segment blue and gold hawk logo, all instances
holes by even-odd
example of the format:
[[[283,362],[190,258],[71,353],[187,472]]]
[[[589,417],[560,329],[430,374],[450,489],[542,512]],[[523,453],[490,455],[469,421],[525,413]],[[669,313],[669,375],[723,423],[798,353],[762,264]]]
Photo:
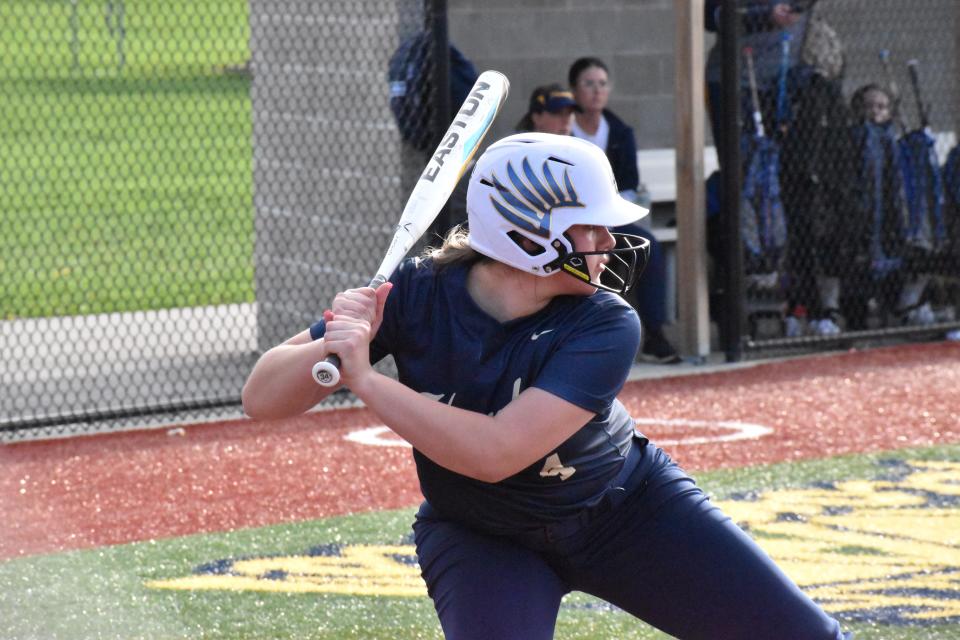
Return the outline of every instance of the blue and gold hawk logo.
[[[507,163],[507,174],[513,189],[506,186],[498,180],[496,176],[492,176],[492,183],[500,197],[491,194],[491,202],[499,213],[507,220],[519,228],[543,237],[550,237],[551,212],[556,208],[569,207],[584,207],[580,201],[567,169],[563,169],[562,184],[555,178],[550,166],[550,160],[562,161],[551,158],[543,162],[542,177],[534,172],[528,160],[524,158],[522,162],[523,177],[515,171],[511,163]]]

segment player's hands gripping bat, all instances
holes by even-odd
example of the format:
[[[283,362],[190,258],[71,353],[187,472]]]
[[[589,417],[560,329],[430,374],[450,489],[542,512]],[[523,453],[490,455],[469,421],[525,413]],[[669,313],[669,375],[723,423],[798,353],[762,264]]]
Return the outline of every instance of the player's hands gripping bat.
[[[491,126],[509,92],[509,80],[497,71],[488,70],[481,74],[427,164],[409,197],[384,258],[368,286],[375,289],[387,281],[411,248],[427,230],[444,206]],[[335,386],[340,381],[339,358],[334,353],[312,367],[313,379],[322,386]]]

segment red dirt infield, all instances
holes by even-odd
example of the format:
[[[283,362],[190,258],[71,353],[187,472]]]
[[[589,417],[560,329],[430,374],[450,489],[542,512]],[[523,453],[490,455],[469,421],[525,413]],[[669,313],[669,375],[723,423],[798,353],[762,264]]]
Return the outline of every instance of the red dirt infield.
[[[409,449],[401,446],[373,446],[346,440],[349,433],[383,424],[371,411],[361,409],[314,412],[291,420],[262,422],[247,419],[47,441],[16,443],[0,447],[0,509],[6,521],[0,536],[0,559],[136,541],[326,517],[354,512],[409,507],[421,500]],[[650,439],[667,443],[664,448],[689,471],[723,468],[960,442],[960,343],[929,343],[793,359],[716,372],[628,382],[620,397]]]

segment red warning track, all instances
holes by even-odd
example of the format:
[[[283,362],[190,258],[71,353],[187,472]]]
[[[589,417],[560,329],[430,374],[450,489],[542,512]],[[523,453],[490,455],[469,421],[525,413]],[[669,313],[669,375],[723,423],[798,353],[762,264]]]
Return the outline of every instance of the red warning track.
[[[409,449],[395,446],[374,446],[346,440],[348,434],[382,423],[367,409],[313,413],[293,420],[266,422],[240,420],[184,427],[184,431],[156,430],[0,446],[0,512],[5,516],[0,536],[0,559],[49,552],[326,517],[337,514],[413,506],[420,498]],[[665,447],[688,471],[711,469],[960,442],[960,344],[933,343],[778,362],[715,373],[636,381],[627,384],[621,398],[636,418],[643,419],[641,430],[655,441],[676,442]],[[731,423],[746,423],[771,430],[764,435],[725,441],[724,437],[741,434]]]

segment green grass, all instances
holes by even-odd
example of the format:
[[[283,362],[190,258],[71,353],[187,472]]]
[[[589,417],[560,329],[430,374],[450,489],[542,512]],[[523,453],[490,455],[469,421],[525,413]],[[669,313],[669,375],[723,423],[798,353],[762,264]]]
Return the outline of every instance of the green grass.
[[[312,548],[360,545],[409,545],[412,508],[229,532],[138,543],[0,562],[0,619],[4,619],[5,638],[140,638],[144,639],[209,638],[224,639],[247,638],[358,639],[441,638],[432,604],[425,596],[405,597],[212,589],[185,590],[152,588],[149,581],[189,578],[203,565],[225,567],[236,574],[243,559],[302,556]],[[705,473],[697,476],[702,485],[721,500],[747,492],[754,493],[855,480],[889,480],[892,469],[904,470],[903,460],[960,461],[960,446],[951,446]],[[567,639],[661,639],[667,637],[626,614],[586,595],[574,594],[564,599],[555,637]],[[943,640],[960,636],[960,618],[935,619],[927,622],[890,623],[877,619],[855,619],[837,614],[859,639],[909,640]],[[854,542],[834,548],[835,553],[862,557],[866,563],[885,558],[880,549]],[[883,501],[892,489],[883,484],[876,493]],[[960,600],[960,587],[945,599]],[[904,554],[917,554],[917,548],[907,544]],[[942,486],[949,492],[955,483],[948,478]],[[218,580],[217,571],[205,574]],[[903,495],[913,495],[913,489],[905,489]]]
[[[231,71],[249,59],[247,0],[218,0],[210,2],[138,0],[125,2],[125,63],[118,66],[117,41],[106,27],[103,1],[80,0],[78,18],[79,48],[72,47],[69,1],[6,0],[0,4],[0,207],[0,318],[83,314],[252,301],[253,295],[252,135],[249,76]]]

